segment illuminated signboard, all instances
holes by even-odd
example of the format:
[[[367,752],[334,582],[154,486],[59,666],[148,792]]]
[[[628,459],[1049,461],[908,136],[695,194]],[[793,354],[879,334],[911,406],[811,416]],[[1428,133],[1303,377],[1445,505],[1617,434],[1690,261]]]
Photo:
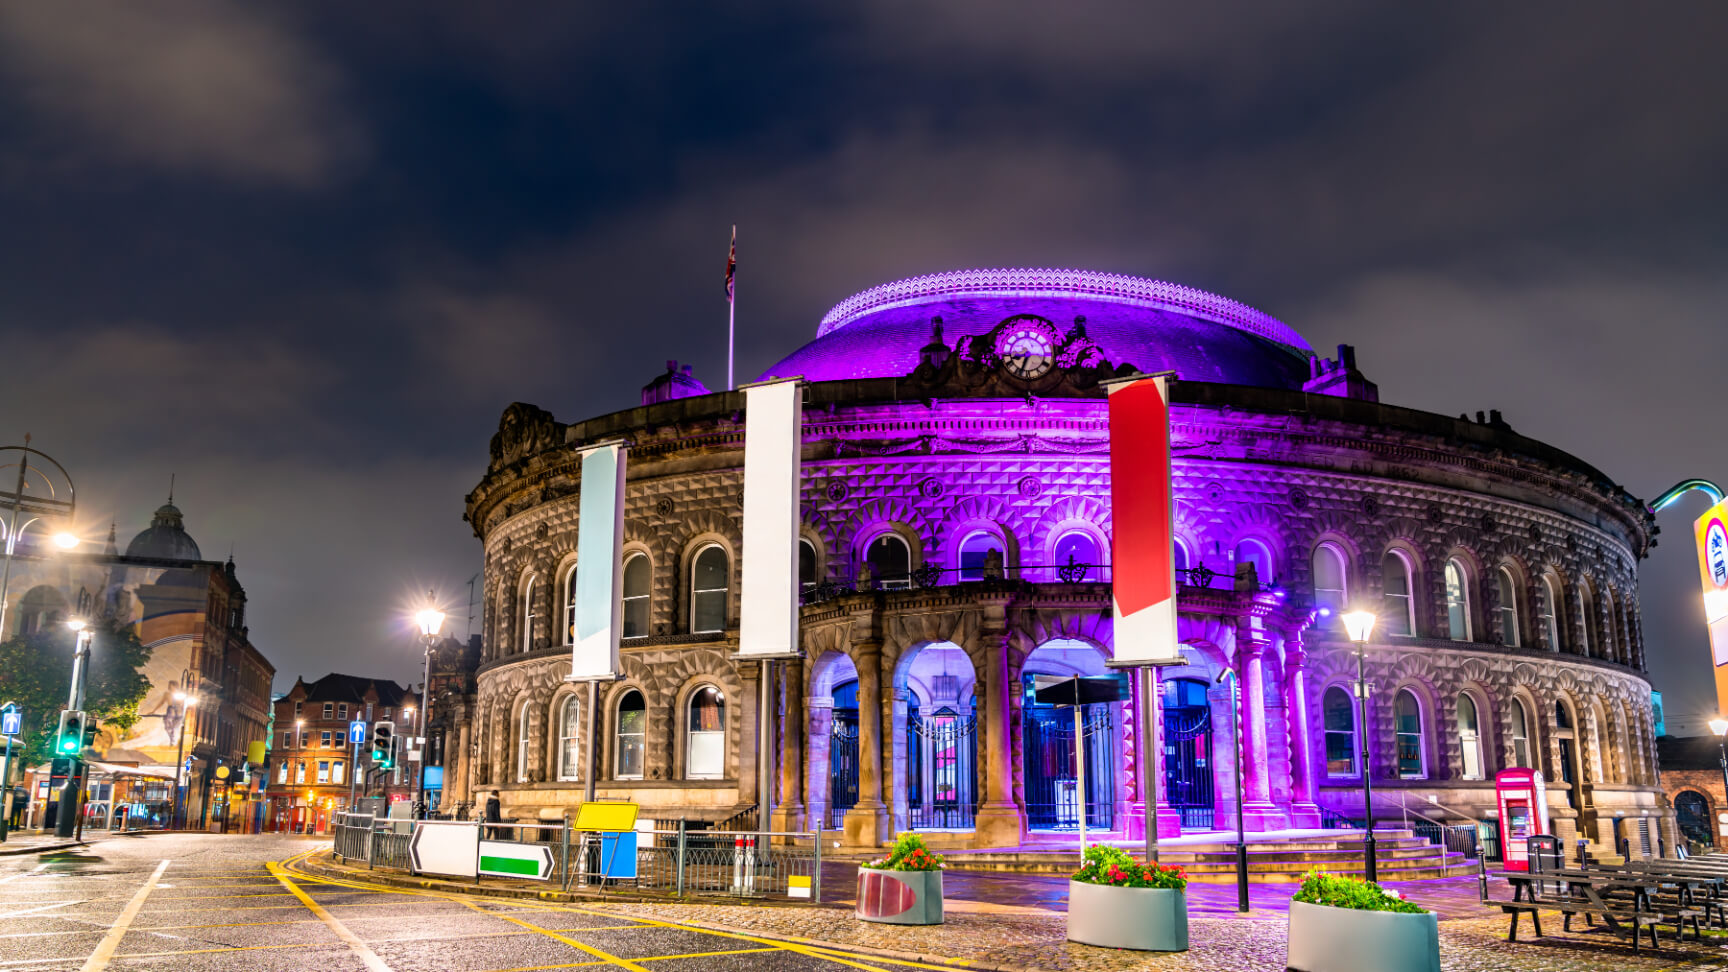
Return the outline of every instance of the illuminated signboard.
[[[1728,499],[1706,511],[1695,523],[1703,591],[1703,601],[1711,646],[1720,712],[1728,713]]]

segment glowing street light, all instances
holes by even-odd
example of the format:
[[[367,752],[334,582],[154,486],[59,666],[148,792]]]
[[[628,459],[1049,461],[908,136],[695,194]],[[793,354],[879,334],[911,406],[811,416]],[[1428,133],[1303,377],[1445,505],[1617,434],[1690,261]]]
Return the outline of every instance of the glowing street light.
[[[187,724],[190,719],[191,711],[198,701],[196,694],[177,691],[172,698],[182,703],[183,707],[177,750],[175,785],[175,798],[173,818],[173,824],[178,827],[183,810],[182,775],[184,764],[184,742]]]
[[[1719,738],[1719,761],[1724,777],[1725,792],[1728,792],[1728,719],[1718,718],[1710,720],[1708,724],[1712,732]]]
[[[1376,852],[1374,834],[1370,761],[1368,738],[1368,691],[1365,673],[1365,657],[1367,644],[1378,616],[1373,612],[1357,609],[1341,616],[1348,636],[1354,644],[1358,671],[1356,686],[1359,703],[1358,735],[1360,742],[1362,780],[1365,815],[1365,832],[1364,847],[1366,880],[1377,881]]]
[[[77,535],[70,532],[63,531],[54,535],[53,542],[59,547],[64,550],[70,550],[78,546],[81,541]]]
[[[424,801],[424,788],[429,752],[429,739],[427,735],[427,726],[431,702],[430,679],[430,665],[433,651],[447,615],[436,607],[434,592],[428,590],[427,605],[414,615],[424,640],[424,670],[417,736],[419,740],[420,758],[416,777],[414,814],[422,818],[428,813]],[[412,717],[414,706],[408,706],[407,713]]]
[[[50,456],[30,446],[31,436],[25,434],[23,446],[0,446],[0,461],[11,457],[7,454],[17,454],[17,473],[14,489],[0,492],[0,503],[4,504],[6,519],[0,526],[0,538],[5,542],[0,557],[0,632],[5,630],[7,597],[12,561],[18,542],[32,525],[42,522],[46,528],[46,517],[68,523],[76,516],[75,488],[67,471]],[[52,536],[53,542],[65,551],[79,543],[75,534],[63,531]],[[31,467],[32,456],[41,460],[35,467]]]

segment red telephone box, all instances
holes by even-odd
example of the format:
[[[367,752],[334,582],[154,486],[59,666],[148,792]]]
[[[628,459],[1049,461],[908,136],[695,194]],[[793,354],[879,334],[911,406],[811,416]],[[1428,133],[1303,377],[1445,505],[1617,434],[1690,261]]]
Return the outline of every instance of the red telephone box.
[[[1547,807],[1545,782],[1540,771],[1526,768],[1514,768],[1500,771],[1495,778],[1499,819],[1501,849],[1504,869],[1510,871],[1529,871],[1527,837],[1551,834]]]

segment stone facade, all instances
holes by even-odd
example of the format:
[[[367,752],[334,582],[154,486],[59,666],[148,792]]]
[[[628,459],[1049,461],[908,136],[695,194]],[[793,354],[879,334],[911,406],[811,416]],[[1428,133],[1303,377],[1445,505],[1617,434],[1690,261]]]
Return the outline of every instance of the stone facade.
[[[928,790],[953,786],[946,771],[975,774],[975,814],[942,840],[984,847],[1016,845],[1039,827],[1028,780],[1048,781],[1048,752],[1028,753],[1029,675],[1101,673],[1112,648],[1107,556],[1111,537],[1108,409],[1098,380],[1137,363],[1107,360],[1081,315],[1059,348],[1061,360],[1015,395],[1015,372],[988,351],[990,331],[944,344],[939,320],[912,375],[813,382],[806,389],[801,507],[806,563],[801,659],[771,667],[774,739],[755,739],[761,664],[736,660],[744,395],[720,393],[668,400],[566,426],[534,406],[512,405],[493,443],[493,463],[467,504],[486,559],[483,637],[465,774],[471,789],[498,787],[515,815],[553,816],[582,798],[588,723],[566,706],[568,580],[575,565],[580,445],[621,436],[630,442],[622,558],[647,557],[647,626],[623,641],[623,678],[600,694],[597,795],[642,802],[645,816],[718,822],[760,806],[756,760],[771,760],[776,827],[839,826],[852,844],[876,844],[898,829],[928,827]],[[1367,649],[1370,754],[1381,817],[1412,807],[1450,823],[1493,811],[1493,772],[1520,763],[1545,770],[1560,830],[1606,841],[1603,822],[1623,814],[1663,816],[1635,582],[1651,529],[1645,507],[1580,460],[1515,433],[1498,418],[1454,419],[1381,404],[1348,355],[1301,366],[1333,394],[1202,381],[1175,382],[1171,410],[1183,665],[1159,676],[1204,686],[1211,803],[1198,809],[1220,828],[1232,823],[1236,734],[1242,735],[1246,825],[1257,830],[1315,826],[1361,812],[1358,768],[1328,757],[1328,693],[1355,680],[1355,659],[1333,609],[1368,604],[1387,619]],[[1143,811],[1140,683],[1132,698],[1105,716],[1108,830],[1133,835]],[[706,685],[723,695],[725,772],[689,780],[691,697]],[[729,574],[723,630],[693,634],[693,562],[718,547]],[[835,698],[856,706],[857,801],[834,817],[833,761]],[[943,717],[972,735],[975,756],[933,771],[927,724],[940,692],[958,693]],[[621,779],[618,705],[637,691],[646,707],[640,779]],[[872,557],[903,543],[904,565],[885,575]],[[1102,297],[1070,294],[1065,305],[1097,314]],[[1240,679],[1238,711],[1218,676],[1228,668]],[[1152,734],[1163,733],[1162,689],[1150,701]],[[1160,831],[1181,826],[1161,789]],[[1154,781],[1165,785],[1164,747],[1154,741]]]

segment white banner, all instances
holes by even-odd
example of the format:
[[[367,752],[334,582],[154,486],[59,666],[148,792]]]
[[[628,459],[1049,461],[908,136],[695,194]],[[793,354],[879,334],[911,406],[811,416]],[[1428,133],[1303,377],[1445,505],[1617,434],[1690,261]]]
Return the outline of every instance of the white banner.
[[[1171,664],[1181,662],[1177,631],[1177,602],[1174,572],[1173,497],[1171,470],[1167,377],[1160,375],[1108,385],[1112,518],[1113,663],[1120,665]]]
[[[626,456],[622,444],[607,444],[583,451],[578,524],[575,638],[572,659],[571,679],[611,678],[619,673],[619,656],[621,588],[621,546],[622,542]]]
[[[742,597],[740,653],[748,655],[789,655],[797,649],[799,501],[801,449],[802,382],[796,378],[747,386],[744,467]]]

